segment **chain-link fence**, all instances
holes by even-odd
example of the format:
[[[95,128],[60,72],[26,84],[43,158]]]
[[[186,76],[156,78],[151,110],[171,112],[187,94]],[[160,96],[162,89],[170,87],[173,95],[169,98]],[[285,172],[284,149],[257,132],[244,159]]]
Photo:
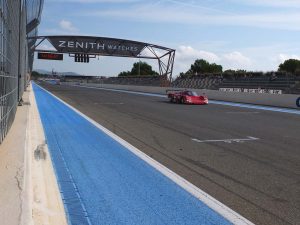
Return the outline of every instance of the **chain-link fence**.
[[[28,75],[32,68],[33,52],[28,51],[29,47],[27,40],[28,33],[36,34],[36,28],[39,22],[43,3],[43,0],[0,0],[0,143],[2,142],[13,122],[17,108],[18,103],[20,100],[26,87],[28,80]],[[31,23],[31,27],[27,26]],[[35,20],[34,24],[31,22]]]

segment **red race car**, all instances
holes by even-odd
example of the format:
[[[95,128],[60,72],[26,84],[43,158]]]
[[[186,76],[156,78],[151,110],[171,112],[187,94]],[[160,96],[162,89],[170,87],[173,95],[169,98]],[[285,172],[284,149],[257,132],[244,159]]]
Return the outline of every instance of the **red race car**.
[[[174,103],[191,104],[199,104],[203,105],[208,104],[208,100],[207,96],[203,95],[198,95],[196,92],[187,90],[168,90],[166,91],[168,98],[171,100],[169,101]]]

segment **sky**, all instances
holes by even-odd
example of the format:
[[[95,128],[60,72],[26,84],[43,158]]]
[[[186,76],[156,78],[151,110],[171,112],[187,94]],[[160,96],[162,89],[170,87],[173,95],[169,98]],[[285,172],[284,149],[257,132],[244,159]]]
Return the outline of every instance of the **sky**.
[[[196,59],[204,59],[212,63],[222,64],[224,70],[229,69],[245,69],[251,71],[273,71],[278,69],[278,65],[288,58],[300,59],[300,0],[45,0],[41,23],[39,27],[39,35],[80,35],[108,37],[140,41],[176,49],[175,63],[173,76],[175,77],[181,72],[186,72]],[[61,72],[76,72],[83,75],[108,76],[116,76],[123,71],[131,70],[133,63],[138,62],[138,59],[110,57],[102,57],[92,60],[87,64],[76,62],[66,54],[63,62],[55,62],[35,59],[34,69],[54,70]],[[152,60],[145,61],[152,65],[154,70],[158,70],[157,62]],[[46,49],[50,48],[50,43],[43,43],[40,47]]]

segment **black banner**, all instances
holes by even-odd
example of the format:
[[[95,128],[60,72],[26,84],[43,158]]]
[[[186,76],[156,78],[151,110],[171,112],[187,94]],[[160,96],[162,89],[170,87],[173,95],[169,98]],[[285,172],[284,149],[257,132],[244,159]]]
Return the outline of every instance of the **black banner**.
[[[59,53],[75,53],[96,54],[112,56],[119,56],[134,57],[138,56],[141,52],[147,45],[146,43],[138,42],[127,40],[99,37],[86,37],[80,36],[76,37],[72,36],[57,36],[53,37],[49,36],[51,37],[47,37],[48,40]]]

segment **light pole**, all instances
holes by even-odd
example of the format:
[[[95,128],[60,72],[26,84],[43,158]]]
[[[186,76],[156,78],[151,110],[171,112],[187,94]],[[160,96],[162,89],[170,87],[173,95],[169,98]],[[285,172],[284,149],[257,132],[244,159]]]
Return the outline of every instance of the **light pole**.
[[[139,58],[139,72],[138,76],[140,76],[140,63],[141,63]]]

